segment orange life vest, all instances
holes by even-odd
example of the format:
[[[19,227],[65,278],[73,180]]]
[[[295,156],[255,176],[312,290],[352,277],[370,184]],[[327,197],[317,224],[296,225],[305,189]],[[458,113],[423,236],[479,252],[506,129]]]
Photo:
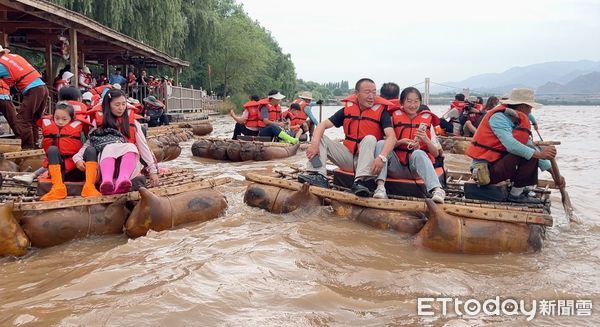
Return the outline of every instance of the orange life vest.
[[[24,90],[27,86],[33,82],[38,78],[41,78],[41,75],[27,60],[20,56],[15,54],[5,53],[4,55],[0,54],[0,63],[5,66],[9,74],[9,76],[1,78],[10,86],[15,86],[20,91]]]
[[[297,99],[292,102],[300,105],[300,111],[293,114],[294,116],[297,120],[299,123],[301,119],[303,121],[297,125],[301,125],[308,120],[308,116],[305,111],[305,108],[310,104],[308,103],[302,99]]]
[[[91,88],[89,91],[90,92],[94,95],[101,95],[104,90],[112,88],[112,85],[108,84],[107,85],[103,85]]]
[[[263,107],[261,106],[266,106],[268,111],[268,119],[271,121],[277,121],[281,120],[282,116],[282,113],[280,105],[278,105],[274,106],[270,104],[269,98],[263,98],[265,99],[261,99],[258,103],[260,105],[259,109]]]
[[[260,110],[261,106],[258,101],[247,101],[243,106],[248,112],[248,116],[246,119],[245,126],[255,128],[261,128],[265,127],[261,114]]]
[[[292,131],[296,132],[300,130],[302,125],[306,122],[306,121],[305,117],[304,119],[300,116],[301,112],[302,111],[298,111],[292,112],[292,110],[288,110],[282,113],[282,115],[284,119],[289,119],[290,121],[290,127]]]
[[[395,134],[398,140],[405,138],[413,140],[420,125],[423,123],[427,125],[425,132],[428,137],[431,138],[431,127],[434,115],[430,111],[426,110],[419,112],[412,120],[403,110],[396,110],[391,116]],[[409,150],[406,145],[400,145],[395,148],[395,152],[401,164],[406,166],[409,162],[409,156],[413,149]],[[432,163],[435,163],[435,157],[429,152],[427,144],[421,141],[419,143],[419,148],[427,153],[428,156]]]
[[[88,111],[88,106],[84,103],[77,101],[72,100],[68,100],[67,103],[68,103],[74,108],[75,114],[77,119],[82,120],[89,122]]]
[[[344,107],[344,115],[343,128],[345,136],[343,143],[352,154],[356,153],[358,148],[357,146],[365,136],[372,135],[378,140],[382,140],[384,134],[381,125],[381,118],[383,111],[387,110],[387,107],[393,104],[385,99],[377,96],[372,107],[361,111],[359,107],[356,95],[352,95],[342,100]]]
[[[388,107],[388,112],[392,113],[393,112],[399,109],[401,109],[400,99],[399,98],[395,98],[393,99],[389,99],[387,100],[393,104],[393,105]]]
[[[500,112],[503,113],[507,108],[503,104],[487,112],[473,137],[472,143],[468,147],[465,154],[474,159],[479,159],[488,161],[489,163],[493,163],[509,152],[507,151],[493,131],[489,123],[490,118],[495,114]],[[513,137],[522,144],[527,144],[531,133],[531,124],[527,115],[517,110],[518,115],[518,119],[513,119],[517,125],[512,132]]]
[[[127,142],[135,144],[136,142],[136,134],[135,121],[141,117],[135,114],[132,110],[128,110],[129,132],[129,137],[127,138]],[[96,127],[102,126],[103,120],[103,114],[102,110],[94,111],[94,123]],[[120,116],[117,120],[117,124],[120,132],[122,118]]]
[[[8,86],[4,80],[5,79],[0,79],[0,95],[10,95],[10,87]]]
[[[42,129],[43,138],[42,142],[42,146],[45,152],[47,152],[49,147],[53,145],[58,147],[60,153],[63,158],[65,167],[65,172],[68,172],[72,170],[76,167],[74,162],[72,156],[78,152],[82,147],[81,134],[87,123],[76,119],[61,128],[55,122],[52,116],[46,116],[41,118],[38,122]],[[48,161],[46,157],[43,163],[44,167],[48,167]]]

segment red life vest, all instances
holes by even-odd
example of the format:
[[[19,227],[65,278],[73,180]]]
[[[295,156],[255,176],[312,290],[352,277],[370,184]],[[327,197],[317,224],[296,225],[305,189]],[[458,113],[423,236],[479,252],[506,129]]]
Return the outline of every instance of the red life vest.
[[[308,120],[308,116],[305,111],[305,109],[308,105],[310,103],[308,103],[302,99],[297,99],[292,102],[300,105],[300,110],[292,115],[297,119],[297,122],[300,122],[301,119],[303,121],[297,125],[301,125]]]
[[[468,147],[465,154],[474,159],[481,159],[493,163],[509,152],[507,151],[493,131],[489,123],[490,118],[495,114],[500,112],[503,113],[507,108],[503,104],[487,112],[476,131],[472,142]],[[513,137],[522,144],[527,144],[531,133],[531,124],[527,115],[517,110],[518,118],[513,119],[517,125],[512,132]]]
[[[0,95],[10,95],[10,87],[8,86],[4,80],[5,79],[0,79]]]
[[[395,98],[393,99],[389,99],[387,100],[393,104],[393,105],[388,107],[388,112],[392,113],[393,112],[399,109],[401,109],[400,99],[399,98]]]
[[[108,84],[107,85],[103,85],[91,88],[89,91],[90,92],[94,95],[101,95],[104,90],[112,88],[112,85]]]
[[[370,108],[361,111],[359,107],[356,95],[352,95],[342,100],[344,107],[344,117],[343,126],[345,137],[343,143],[352,154],[356,153],[358,148],[357,146],[365,136],[372,135],[378,140],[382,140],[384,133],[381,124],[381,118],[383,111],[393,104],[387,100],[378,96],[375,98],[374,105]]]
[[[70,104],[74,109],[75,113],[77,119],[82,120],[89,122],[88,111],[88,106],[85,104],[81,102],[72,100],[65,101]]]
[[[72,170],[76,167],[74,162],[72,156],[78,152],[82,147],[81,134],[87,123],[76,119],[61,128],[55,122],[52,116],[46,116],[41,118],[38,122],[42,129],[43,138],[42,142],[42,146],[45,152],[47,152],[49,147],[53,145],[58,147],[60,153],[63,158],[65,166],[65,172],[68,172]],[[44,167],[48,167],[48,161],[46,157],[43,163]]]
[[[10,86],[15,86],[19,91],[23,91],[26,87],[38,78],[41,78],[41,75],[27,60],[20,56],[15,54],[4,53],[4,55],[0,54],[0,63],[4,65],[8,72],[9,76],[1,78]]]
[[[135,114],[132,110],[128,110],[129,132],[129,136],[126,140],[130,143],[136,144],[136,134],[135,121],[141,117]],[[94,123],[96,127],[102,126],[103,120],[103,114],[102,110],[94,111]],[[117,124],[119,127],[119,131],[121,131],[120,128],[122,119],[120,116],[117,120]]]
[[[261,106],[258,101],[247,101],[243,106],[248,113],[248,117],[246,119],[245,126],[250,128],[261,128],[265,127],[261,114],[260,110]]]
[[[261,106],[258,108],[262,108],[262,106],[266,106],[268,111],[268,119],[271,121],[278,121],[282,119],[282,113],[280,105],[278,105],[274,106],[270,104],[269,98],[265,98],[260,100],[258,103]]]
[[[396,110],[391,116],[395,134],[398,140],[405,138],[413,140],[421,123],[428,125],[425,131],[428,137],[431,138],[431,127],[434,115],[430,111],[426,110],[419,112],[412,120],[403,110]],[[395,152],[401,164],[407,166],[409,161],[409,155],[414,150],[409,150],[406,145],[400,145],[395,148]],[[435,157],[429,152],[427,144],[421,141],[419,143],[420,149],[427,153],[428,156],[432,163],[435,163]]]
[[[297,110],[293,113],[292,110],[288,110],[282,113],[282,115],[284,119],[289,119],[290,121],[290,127],[292,131],[296,132],[300,130],[302,125],[306,122],[306,121],[305,117],[304,119],[300,116],[301,112],[301,111]]]
[[[459,113],[462,113],[463,108],[467,106],[467,103],[468,102],[455,100],[451,102],[450,109],[458,109]]]

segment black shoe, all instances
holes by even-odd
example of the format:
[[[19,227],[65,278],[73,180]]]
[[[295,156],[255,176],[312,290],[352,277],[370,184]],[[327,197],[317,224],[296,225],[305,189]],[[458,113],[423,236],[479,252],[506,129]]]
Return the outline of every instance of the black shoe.
[[[309,172],[306,174],[302,174],[298,175],[298,181],[302,183],[306,183],[319,187],[325,188],[329,188],[329,184],[327,178],[321,174],[317,172]]]
[[[363,197],[369,197],[371,192],[370,191],[368,187],[364,185],[364,182],[359,180],[355,180],[352,186],[352,191],[356,196]]]
[[[524,193],[523,193],[518,196],[514,196],[510,194],[508,196],[507,201],[515,203],[530,204],[542,204],[542,201],[539,199],[534,197],[530,197],[528,196]]]

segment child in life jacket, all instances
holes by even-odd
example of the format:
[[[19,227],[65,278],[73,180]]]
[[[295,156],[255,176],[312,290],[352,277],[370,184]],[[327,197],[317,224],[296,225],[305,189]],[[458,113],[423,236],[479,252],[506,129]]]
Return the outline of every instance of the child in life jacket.
[[[125,193],[131,191],[133,178],[138,175],[143,167],[140,158],[144,162],[149,173],[151,186],[158,186],[158,166],[153,154],[149,148],[140,123],[136,120],[136,116],[133,111],[127,108],[127,98],[121,90],[111,89],[105,96],[102,102],[102,110],[94,113],[95,116],[93,120],[96,128],[90,131],[89,138],[78,153],[74,157],[75,162],[79,165],[82,159],[82,154],[89,149],[98,153],[101,178],[100,191],[104,195]]]
[[[51,190],[40,199],[44,201],[59,200],[67,197],[67,189],[63,181],[70,181],[77,182],[85,180],[81,195],[85,197],[101,196],[95,187],[97,164],[95,154],[85,153],[85,157],[89,160],[83,165],[76,165],[73,159],[73,155],[77,153],[82,147],[82,141],[85,137],[84,132],[87,123],[76,118],[75,110],[72,105],[66,102],[57,102],[53,116],[46,116],[41,118],[38,123],[42,129],[43,138],[42,145],[47,157],[43,165],[48,168],[52,185]]]

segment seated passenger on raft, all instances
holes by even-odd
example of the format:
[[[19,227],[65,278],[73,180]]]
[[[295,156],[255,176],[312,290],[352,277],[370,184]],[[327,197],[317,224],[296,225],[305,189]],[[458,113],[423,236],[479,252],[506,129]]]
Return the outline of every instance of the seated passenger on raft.
[[[81,156],[85,158],[85,164],[78,164],[74,162],[73,156],[80,151],[85,137],[84,126],[88,125],[87,121],[78,119],[72,105],[66,102],[57,102],[53,116],[46,116],[41,118],[38,123],[42,129],[43,138],[42,145],[46,155],[43,166],[48,168],[52,185],[50,191],[40,198],[43,201],[58,200],[66,198],[68,194],[64,181],[79,182],[85,180],[81,196],[86,197],[92,197],[102,195],[95,189],[97,166],[96,151],[83,151]]]
[[[285,96],[280,93],[276,90],[271,90],[266,98],[256,101],[252,99],[244,105],[244,113],[240,118],[230,111],[230,115],[237,122],[234,131],[234,140],[241,134],[253,136],[263,136],[272,138],[276,136],[281,140],[287,143],[294,144],[298,143],[298,139],[292,136],[284,131],[285,123],[283,120],[280,102]]]
[[[535,186],[538,181],[538,167],[543,171],[548,171],[554,176],[549,160],[554,159],[556,155],[556,150],[553,146],[534,148],[531,138],[531,124],[528,116],[533,108],[540,108],[542,105],[534,101],[534,91],[526,88],[517,88],[512,91],[509,97],[500,101],[500,105],[486,113],[469,146],[466,151],[466,155],[470,156],[473,160],[471,167],[474,179],[481,185],[494,184],[508,180],[513,183],[508,197],[509,201],[522,203],[539,202],[537,199],[528,197],[528,192],[523,192],[526,186]],[[565,181],[562,177],[557,186],[565,186]]]
[[[101,179],[100,192],[105,195],[125,193],[132,190],[132,179],[138,176],[144,165],[149,175],[151,186],[158,186],[158,164],[152,152],[149,148],[141,126],[132,110],[127,108],[127,100],[124,93],[117,89],[110,89],[102,101],[102,110],[95,112],[94,123],[96,128],[90,131],[89,138],[77,154],[73,158],[78,167],[84,165],[83,153],[89,149],[94,149],[98,153]]]
[[[306,152],[308,158],[307,169],[308,173],[299,175],[298,181],[321,187],[328,188],[328,181],[326,177],[326,162],[328,158],[341,169],[350,172],[354,172],[354,181],[351,189],[356,196],[366,197],[370,195],[370,191],[364,182],[375,178],[386,164],[387,158],[393,149],[396,140],[390,117],[387,109],[392,103],[378,96],[376,86],[373,80],[364,77],[355,84],[355,93],[341,101],[346,105],[328,119],[318,124],[316,128],[310,145]],[[346,138],[342,143],[335,141],[324,135],[325,130],[334,127],[342,127]],[[385,136],[385,143],[379,157],[374,155],[377,141],[383,140]]]
[[[308,91],[304,91],[298,93],[298,98],[293,101],[292,104],[296,103],[300,105],[300,110],[298,115],[295,115],[300,119],[304,120],[308,127],[308,132],[312,138],[315,127],[319,122],[313,114],[312,111],[312,107],[318,105],[322,104],[322,100],[317,101],[313,101],[312,93]]]
[[[385,155],[385,162],[389,160],[389,164],[385,165],[377,177],[377,186],[373,198],[387,198],[385,183],[386,177],[414,179],[421,177],[425,183],[426,191],[430,193],[434,202],[444,203],[445,192],[442,188],[434,168],[435,158],[439,156],[439,144],[432,142],[432,135],[434,115],[428,110],[419,111],[422,99],[421,93],[415,87],[408,87],[403,90],[400,96],[400,107],[392,108],[391,117],[396,140],[394,151]],[[377,141],[375,156],[382,157],[386,145],[385,141]]]
[[[310,131],[308,126],[309,122],[303,118],[301,109],[301,105],[297,103],[292,103],[287,111],[283,112],[283,118],[286,123],[286,127],[288,126],[292,133],[294,133],[294,137],[300,139],[304,135]]]

